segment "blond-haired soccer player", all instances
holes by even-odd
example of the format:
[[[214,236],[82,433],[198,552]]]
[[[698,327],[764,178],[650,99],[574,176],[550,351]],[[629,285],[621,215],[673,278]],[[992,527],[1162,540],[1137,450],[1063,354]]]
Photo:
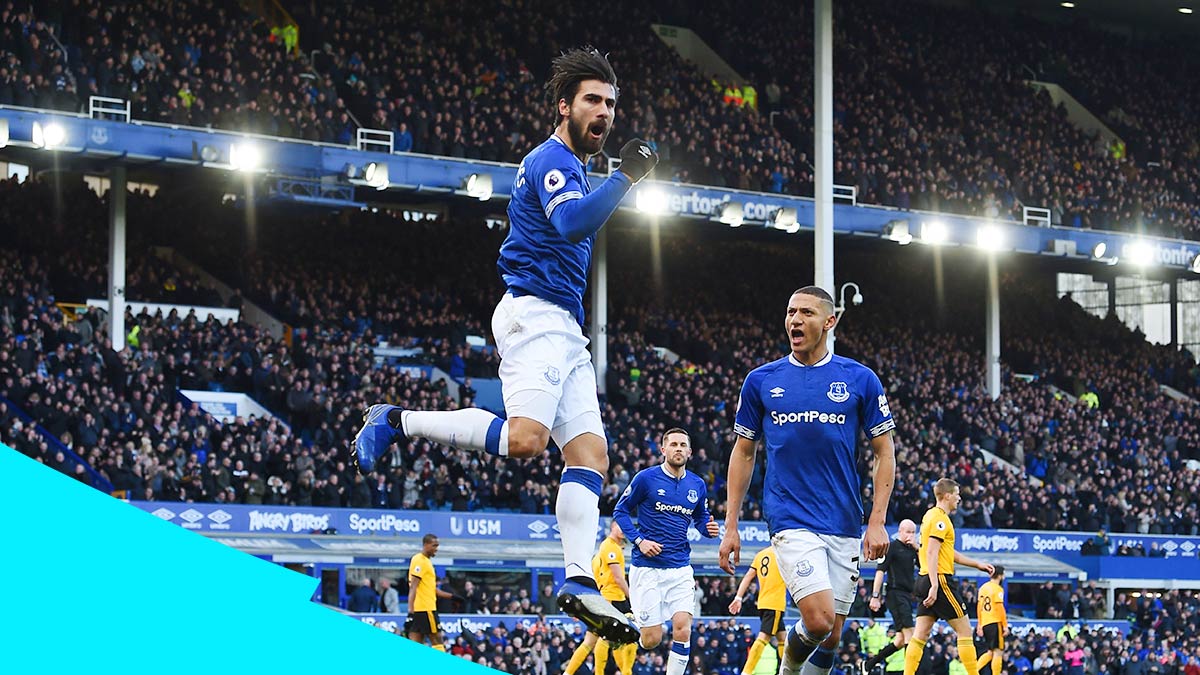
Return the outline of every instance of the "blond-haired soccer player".
[[[925,513],[920,529],[919,574],[914,590],[914,596],[920,599],[913,639],[909,642],[905,656],[904,675],[915,675],[933,626],[938,619],[945,619],[956,633],[959,656],[969,675],[980,675],[970,622],[965,613],[957,585],[953,578],[956,562],[991,574],[995,571],[992,565],[965,556],[955,550],[955,531],[949,515],[957,509],[961,499],[957,482],[948,478],[941,478],[934,485],[936,504]]]

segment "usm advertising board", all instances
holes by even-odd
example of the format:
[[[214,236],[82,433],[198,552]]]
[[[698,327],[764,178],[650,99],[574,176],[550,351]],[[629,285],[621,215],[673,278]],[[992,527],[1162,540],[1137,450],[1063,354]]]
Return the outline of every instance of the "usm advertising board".
[[[555,540],[559,538],[557,524],[553,516],[536,516],[509,514],[440,512],[228,504],[202,504],[159,502],[131,502],[136,506],[160,518],[190,530],[236,534],[332,534],[372,536],[419,536],[429,531],[458,538],[484,540]]]

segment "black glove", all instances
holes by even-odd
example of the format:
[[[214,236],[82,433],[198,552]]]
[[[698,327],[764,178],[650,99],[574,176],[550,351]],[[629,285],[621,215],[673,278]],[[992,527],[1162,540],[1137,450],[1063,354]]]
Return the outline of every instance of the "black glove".
[[[412,612],[409,612],[403,625],[403,630],[405,634],[409,633],[414,619]]]
[[[640,139],[632,139],[621,149],[620,154],[621,163],[619,169],[629,177],[633,183],[637,183],[655,167],[659,159],[658,155],[648,143]]]

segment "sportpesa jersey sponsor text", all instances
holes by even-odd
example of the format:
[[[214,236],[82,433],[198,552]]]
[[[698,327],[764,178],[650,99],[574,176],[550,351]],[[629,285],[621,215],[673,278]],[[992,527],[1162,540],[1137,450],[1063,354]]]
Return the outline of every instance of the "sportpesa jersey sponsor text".
[[[657,500],[654,505],[654,510],[661,512],[672,512],[691,517],[694,511],[694,508],[689,508],[679,504],[667,504]]]
[[[798,412],[781,412],[772,410],[770,414],[772,423],[778,426],[789,423],[806,422],[804,423],[843,424],[847,423],[847,415],[843,413],[830,413],[813,410]]]

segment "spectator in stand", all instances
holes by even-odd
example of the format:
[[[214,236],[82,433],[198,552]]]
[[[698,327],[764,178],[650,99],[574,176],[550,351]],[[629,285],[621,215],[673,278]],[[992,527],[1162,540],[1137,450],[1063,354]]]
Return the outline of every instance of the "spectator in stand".
[[[375,612],[379,610],[379,595],[373,590],[371,578],[363,577],[361,584],[351,595],[347,608],[350,612],[359,612],[364,613]]]

